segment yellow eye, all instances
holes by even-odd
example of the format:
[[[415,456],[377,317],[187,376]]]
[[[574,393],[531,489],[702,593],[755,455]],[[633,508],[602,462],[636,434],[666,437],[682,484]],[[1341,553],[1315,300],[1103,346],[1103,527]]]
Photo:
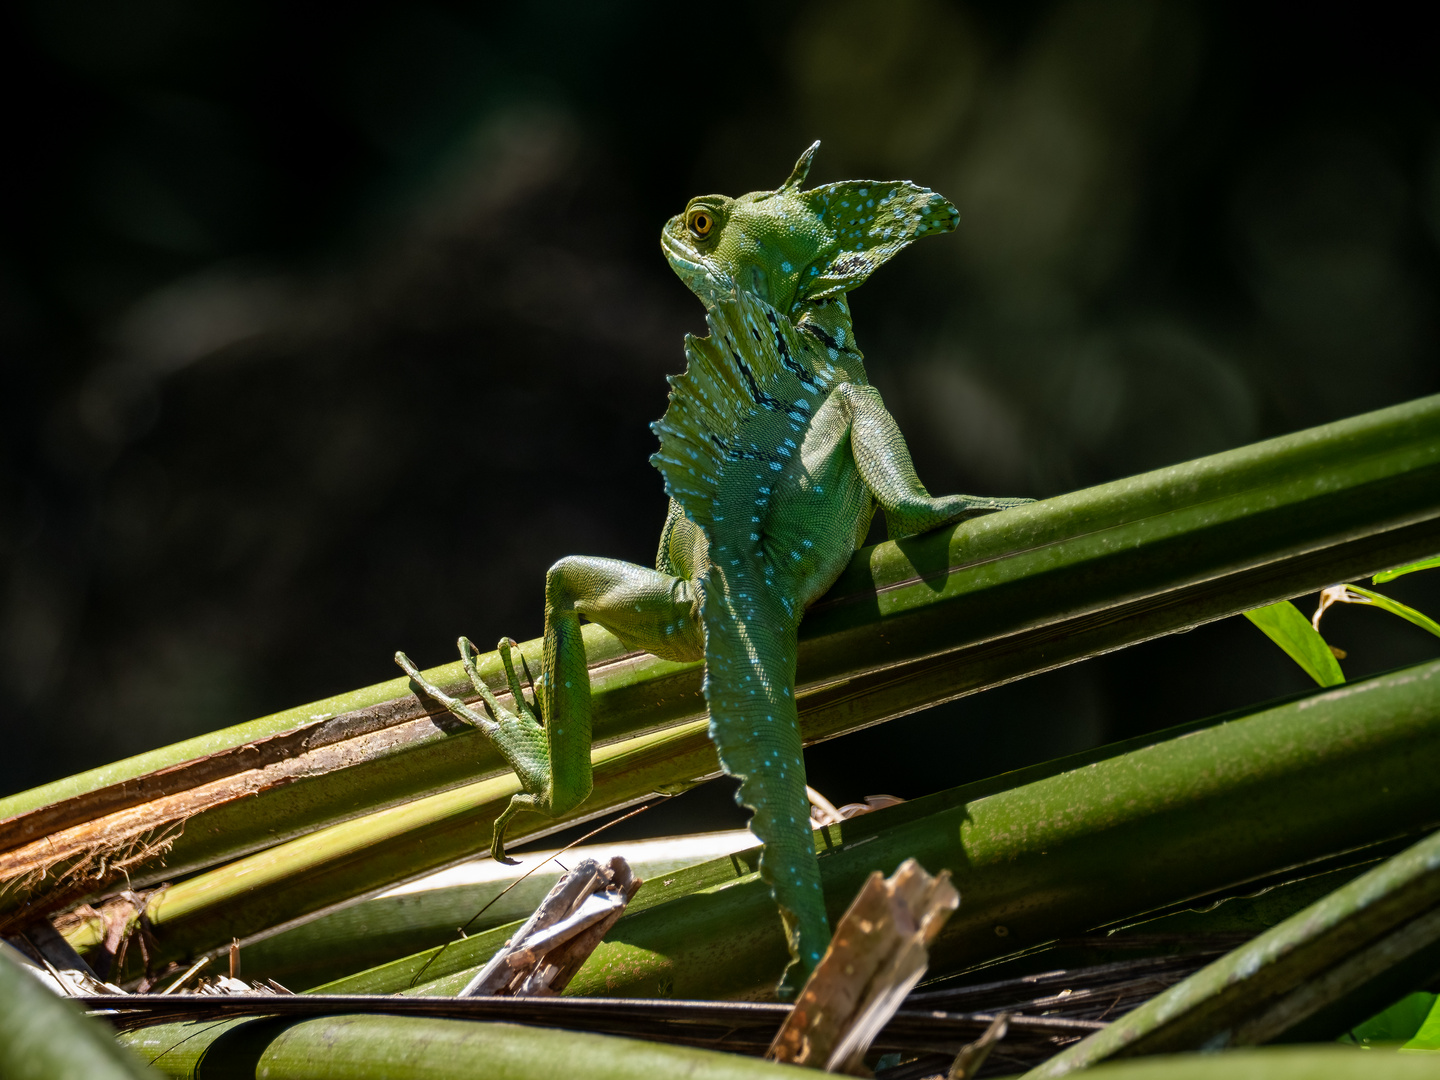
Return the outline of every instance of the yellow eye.
[[[700,238],[704,238],[713,228],[714,220],[711,214],[703,209],[691,214],[688,224],[690,231]]]

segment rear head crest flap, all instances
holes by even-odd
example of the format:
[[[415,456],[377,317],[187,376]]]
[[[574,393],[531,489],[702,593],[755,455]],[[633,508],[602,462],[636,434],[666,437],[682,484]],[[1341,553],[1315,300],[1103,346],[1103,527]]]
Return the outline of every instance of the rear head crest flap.
[[[901,181],[847,181],[826,185],[801,193],[813,212],[828,228],[835,240],[812,265],[802,272],[796,299],[816,300],[846,292],[863,283],[871,273],[914,240],[951,231],[958,224],[959,214],[953,205],[932,190]]]

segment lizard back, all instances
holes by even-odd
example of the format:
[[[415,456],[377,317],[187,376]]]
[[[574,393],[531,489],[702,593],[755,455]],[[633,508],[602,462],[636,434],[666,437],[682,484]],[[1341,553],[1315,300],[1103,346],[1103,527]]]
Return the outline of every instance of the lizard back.
[[[666,415],[654,425],[661,447],[652,460],[665,478],[667,491],[708,538],[710,565],[702,580],[706,665],[705,693],[710,714],[710,732],[726,772],[740,779],[739,802],[755,811],[750,828],[764,844],[761,866],[793,941],[817,959],[829,939],[814,852],[794,691],[797,632],[808,577],[818,558],[841,567],[854,547],[855,526],[838,522],[833,493],[809,474],[801,451],[832,389],[833,370],[812,341],[766,303],[741,289],[716,303],[707,315],[710,336],[686,339],[687,371],[670,379],[672,391]],[[814,501],[814,514],[796,513],[795,500]],[[776,497],[788,500],[784,514],[775,514]],[[830,526],[806,535],[807,523]],[[839,561],[827,553],[839,541]]]

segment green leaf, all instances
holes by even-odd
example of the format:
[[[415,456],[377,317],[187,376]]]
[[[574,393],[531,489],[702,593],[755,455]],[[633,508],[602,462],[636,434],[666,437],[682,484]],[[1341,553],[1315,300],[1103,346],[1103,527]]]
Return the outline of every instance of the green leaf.
[[[1440,1051],[1440,999],[1435,995],[1422,995],[1432,999],[1429,1010],[1418,1030],[1404,1045],[1401,1049],[1410,1050]],[[1411,997],[1423,996],[1418,994]]]
[[[1440,555],[1435,555],[1424,559],[1375,574],[1372,578],[1372,584],[1381,584],[1403,575],[1421,570],[1440,567]]]
[[[1437,995],[1424,992],[1416,992],[1408,995],[1376,1015],[1358,1025],[1349,1032],[1356,1042],[1363,1044],[1405,1042],[1417,1036],[1431,1014],[1437,999]],[[1440,1023],[1436,1023],[1436,1035],[1440,1037]]]
[[[1288,600],[1245,611],[1245,616],[1284,651],[1321,686],[1332,686],[1344,683],[1345,679],[1338,661],[1323,638],[1297,608]]]
[[[1359,586],[1349,585],[1348,589],[1365,597],[1374,605],[1392,613],[1428,631],[1436,636],[1440,636],[1440,624],[1414,609],[1379,593]]]
[[[160,1074],[146,1067],[137,1056],[115,1044],[112,1030],[100,1021],[85,1016],[74,1003],[55,994],[24,968],[31,965],[9,944],[0,942],[0,1076],[17,1080],[37,1080],[64,1077],[83,1077],[87,1080],[159,1080]]]

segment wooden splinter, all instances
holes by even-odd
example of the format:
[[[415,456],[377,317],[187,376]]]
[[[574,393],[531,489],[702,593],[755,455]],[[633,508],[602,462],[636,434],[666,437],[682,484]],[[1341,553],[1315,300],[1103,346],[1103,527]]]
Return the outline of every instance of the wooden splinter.
[[[949,870],[932,877],[913,858],[904,862],[888,880],[873,872],[835,929],[829,949],[822,958],[766,1054],[771,1060],[855,1075],[869,1075],[862,1060],[871,1043],[924,974],[928,964],[927,946],[959,905],[959,893],[950,882]]]
[[[620,916],[643,881],[635,877],[627,862],[617,855],[603,867],[593,860],[584,860],[562,877],[526,923],[457,996],[549,996],[561,992]]]

